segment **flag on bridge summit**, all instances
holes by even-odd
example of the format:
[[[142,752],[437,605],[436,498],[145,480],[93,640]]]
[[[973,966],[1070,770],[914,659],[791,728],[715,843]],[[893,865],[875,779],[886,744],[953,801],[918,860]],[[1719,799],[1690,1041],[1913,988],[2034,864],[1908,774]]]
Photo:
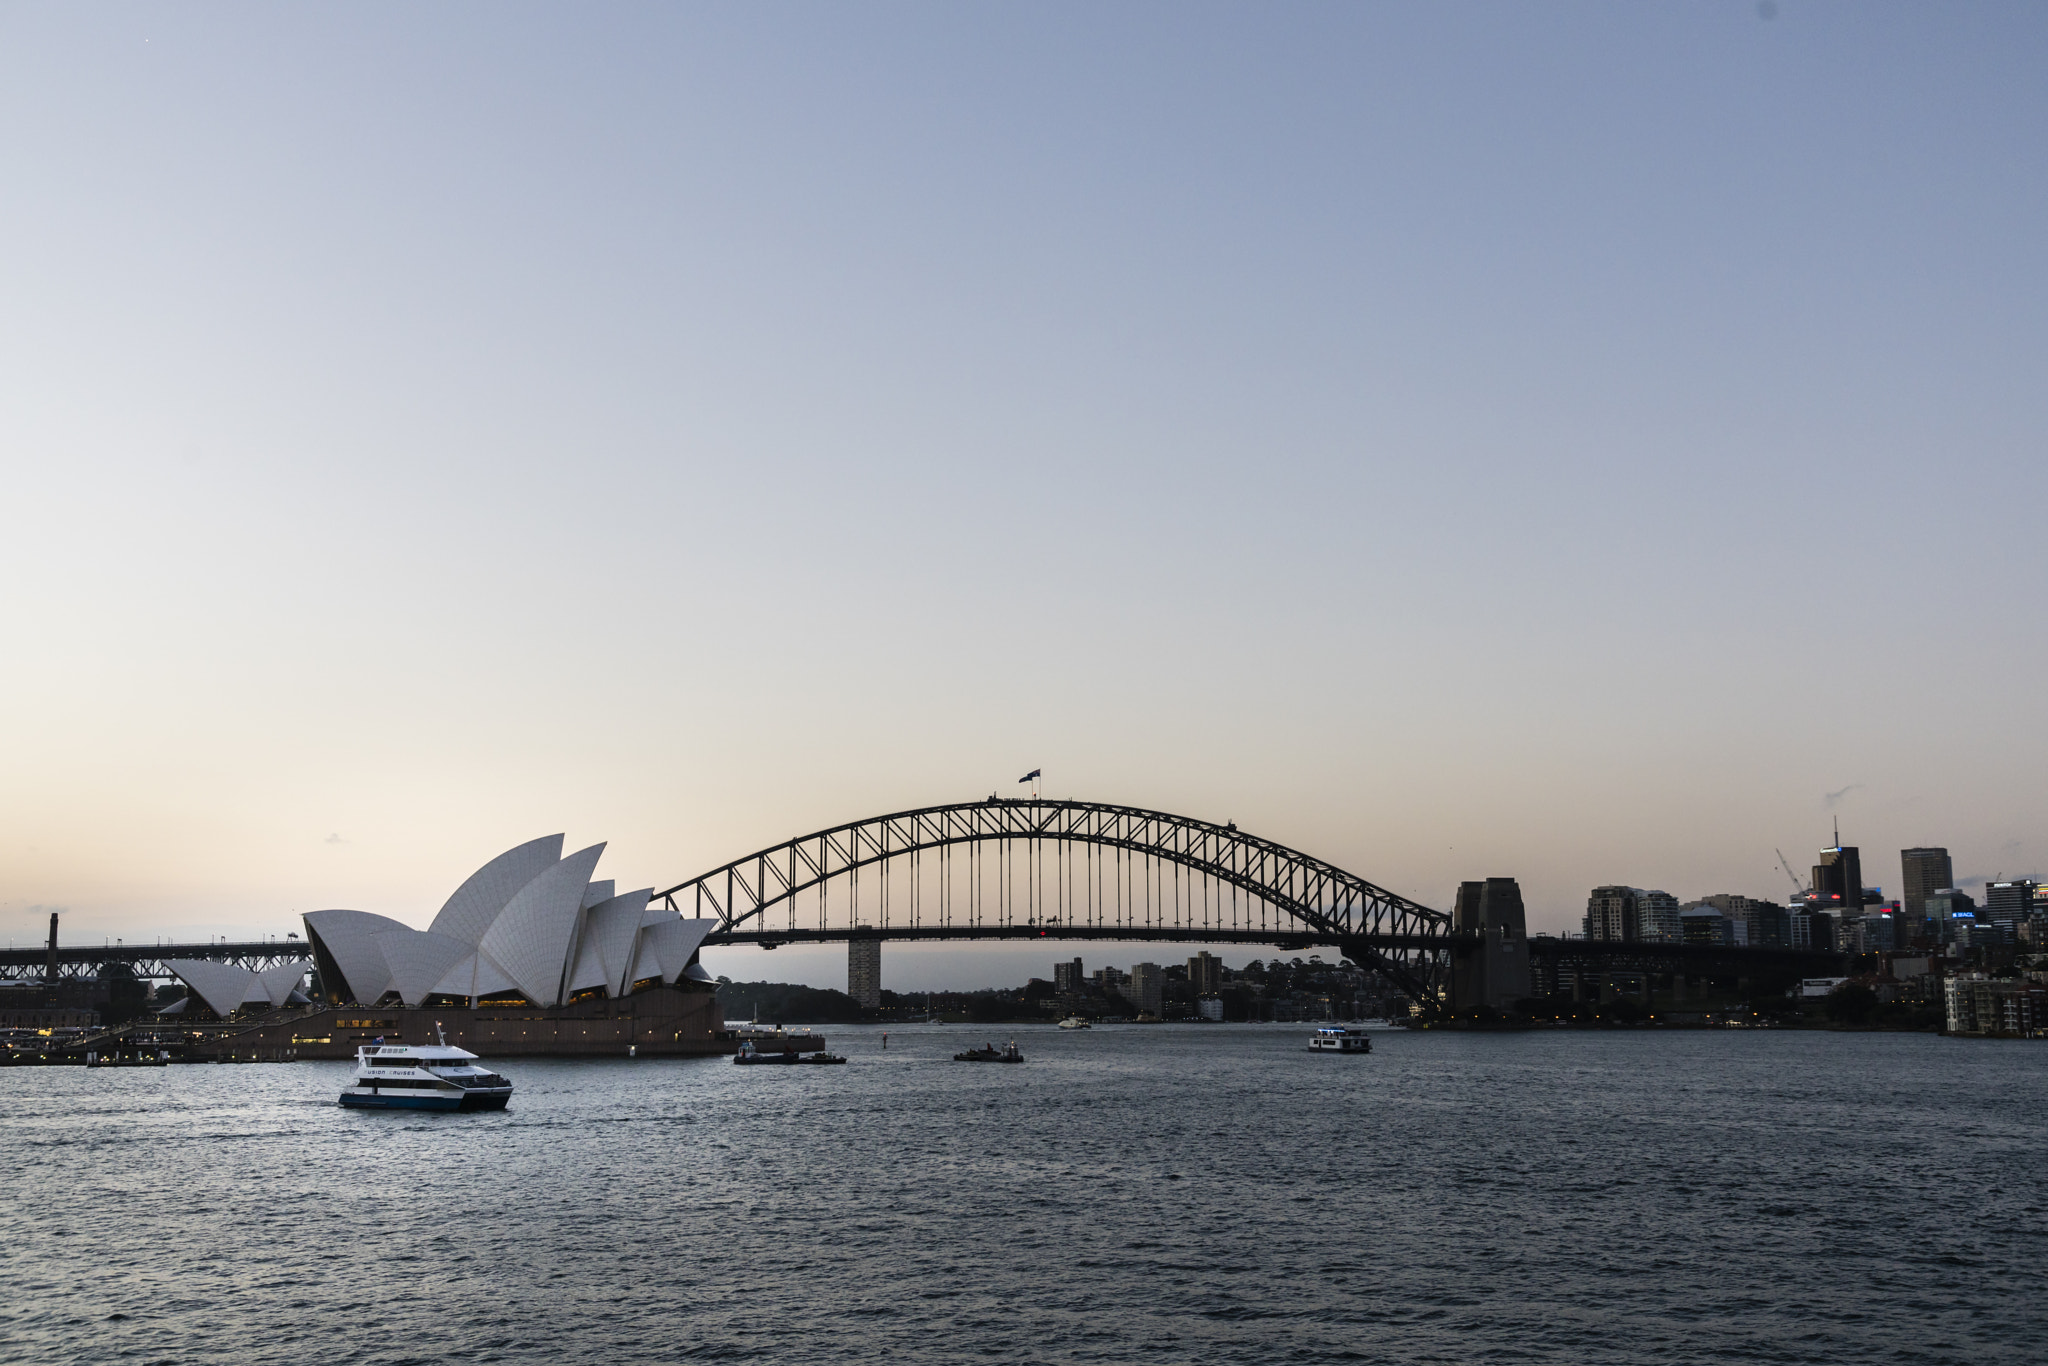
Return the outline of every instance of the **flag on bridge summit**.
[[[1034,769],[1018,780],[1020,784],[1030,782],[1040,778],[1042,770],[1038,769]]]

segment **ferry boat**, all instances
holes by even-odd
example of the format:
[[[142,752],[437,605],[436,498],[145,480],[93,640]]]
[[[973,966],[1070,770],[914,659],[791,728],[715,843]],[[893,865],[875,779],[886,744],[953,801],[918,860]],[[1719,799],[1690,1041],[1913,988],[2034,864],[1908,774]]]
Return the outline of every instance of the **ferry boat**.
[[[450,1111],[504,1110],[513,1091],[510,1081],[482,1065],[475,1054],[443,1043],[434,1045],[367,1045],[358,1049],[351,1085],[340,1094],[340,1104],[347,1107]]]
[[[1058,1023],[1058,1028],[1064,1030],[1084,1030],[1092,1028],[1089,1021],[1076,1015],[1065,1018]]]
[[[1371,1041],[1363,1026],[1325,1026],[1317,1029],[1309,1042],[1309,1051],[1321,1053],[1370,1053]]]

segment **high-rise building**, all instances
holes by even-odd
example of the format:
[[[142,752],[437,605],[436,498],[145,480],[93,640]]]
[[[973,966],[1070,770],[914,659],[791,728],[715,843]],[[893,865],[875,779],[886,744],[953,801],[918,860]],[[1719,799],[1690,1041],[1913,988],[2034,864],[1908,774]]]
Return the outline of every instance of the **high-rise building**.
[[[1834,917],[1819,911],[1811,901],[1802,900],[1790,908],[1787,920],[1789,945],[1794,948],[1833,951],[1836,946]]]
[[[1902,886],[1897,932],[1903,946],[1926,934],[1927,902],[1937,891],[1952,888],[1954,881],[1951,858],[1946,848],[1925,847],[1901,850]]]
[[[874,1009],[880,1006],[881,944],[880,938],[856,938],[849,941],[848,954],[848,995],[863,1008]]]
[[[1985,887],[1985,900],[1982,914],[1979,918],[1998,923],[2020,923],[2027,919],[2033,906],[2037,883],[2031,879],[2014,880],[1987,883]]]
[[[1160,1014],[1163,998],[1164,975],[1159,965],[1151,963],[1133,964],[1129,978],[1129,990],[1126,994],[1131,1003],[1142,1013],[1148,1013],[1156,1016]]]
[[[1054,984],[1056,992],[1064,994],[1082,990],[1086,982],[1082,959],[1077,957],[1067,962],[1054,964]]]
[[[1752,901],[1749,911],[1749,945],[1753,947],[1781,948],[1790,946],[1791,929],[1787,907],[1768,901]]]
[[[1638,937],[1637,904],[1638,889],[1622,886],[1595,887],[1590,895],[1584,924],[1586,938],[1596,940],[1633,941]]]
[[[1819,899],[1820,907],[1858,915],[1864,900],[1860,864],[1860,851],[1857,847],[1840,845],[1837,833],[1837,845],[1820,851],[1820,862],[1812,868],[1812,891]]]
[[[1637,939],[1647,942],[1681,943],[1680,904],[1676,897],[1664,891],[1637,889],[1636,896]]]
[[[1190,987],[1197,997],[1214,996],[1220,991],[1222,982],[1222,961],[1207,951],[1202,951],[1187,960],[1187,970]]]

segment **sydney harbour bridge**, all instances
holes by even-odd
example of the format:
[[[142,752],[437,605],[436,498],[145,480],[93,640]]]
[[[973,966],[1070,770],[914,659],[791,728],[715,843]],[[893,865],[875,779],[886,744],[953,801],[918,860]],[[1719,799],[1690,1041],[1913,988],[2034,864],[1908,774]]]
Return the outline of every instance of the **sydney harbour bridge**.
[[[1457,1005],[1455,963],[1480,945],[1481,932],[1454,926],[1453,918],[1318,858],[1236,827],[1137,807],[1071,800],[990,798],[879,815],[789,839],[662,890],[655,898],[687,917],[718,921],[705,946],[752,944],[763,947],[843,941],[1062,940],[1261,945],[1287,950],[1330,945],[1361,968],[1377,972],[1429,1014]],[[1609,943],[1539,937],[1526,941],[1539,989],[1618,972],[1739,973],[1818,970],[1820,956],[1802,952],[1675,944]],[[207,958],[259,969],[309,956],[300,940],[10,949],[0,956],[0,980],[93,975],[117,964],[139,976],[163,976],[168,958]]]

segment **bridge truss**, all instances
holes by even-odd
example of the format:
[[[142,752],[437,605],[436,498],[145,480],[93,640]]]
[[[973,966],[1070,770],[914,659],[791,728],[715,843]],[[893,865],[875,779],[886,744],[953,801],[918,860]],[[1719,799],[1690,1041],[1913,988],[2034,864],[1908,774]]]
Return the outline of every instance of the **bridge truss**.
[[[151,945],[128,945],[117,942],[96,947],[64,946],[57,950],[58,981],[98,979],[109,966],[123,965],[137,978],[167,980],[175,977],[166,962],[178,959],[208,959],[259,971],[303,959],[312,967],[310,952],[302,940],[292,940],[212,941],[205,943],[163,943]],[[46,947],[27,949],[0,949],[0,981],[30,982],[47,980],[49,957]]]
[[[1133,807],[1078,801],[991,798],[882,815],[806,835],[746,856],[656,895],[683,915],[720,921],[707,944],[778,944],[853,939],[1053,938],[1336,945],[1359,966],[1378,970],[1427,1009],[1435,1009],[1447,970],[1451,918],[1304,853],[1224,825]]]

